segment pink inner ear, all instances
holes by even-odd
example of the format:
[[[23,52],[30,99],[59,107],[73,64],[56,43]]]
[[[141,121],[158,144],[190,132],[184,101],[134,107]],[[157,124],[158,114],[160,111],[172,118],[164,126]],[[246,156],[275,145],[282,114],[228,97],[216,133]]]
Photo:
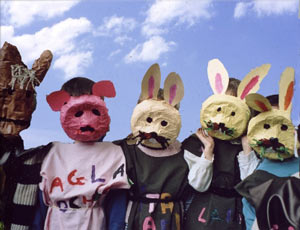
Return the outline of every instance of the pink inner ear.
[[[170,104],[172,104],[173,101],[176,96],[176,92],[177,88],[176,84],[172,85],[170,88],[169,103]]]
[[[260,109],[264,112],[268,111],[268,109],[264,103],[258,100],[256,100],[254,101],[256,105],[260,108],[262,108]]]
[[[221,76],[218,72],[215,77],[215,87],[218,94],[219,94],[221,93],[223,89],[223,85]]]
[[[245,87],[245,88],[242,93],[240,97],[243,100],[248,94],[253,87],[255,87],[255,84],[256,86],[259,80],[259,76],[258,75],[254,77],[253,77]]]
[[[155,82],[153,81],[155,81],[153,76],[151,76],[148,81],[148,98],[153,98],[154,86]]]

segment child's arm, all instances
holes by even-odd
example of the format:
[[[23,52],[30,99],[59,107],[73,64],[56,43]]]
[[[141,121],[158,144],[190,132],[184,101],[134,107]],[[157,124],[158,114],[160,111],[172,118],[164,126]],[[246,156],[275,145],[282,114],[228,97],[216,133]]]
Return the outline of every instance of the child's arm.
[[[248,176],[253,173],[253,172],[257,167],[260,162],[260,161],[259,157],[258,159],[254,151],[250,146],[246,135],[241,138],[242,143],[243,151],[240,152],[237,158],[238,158],[238,161],[240,169],[240,174],[241,180],[242,180]]]
[[[212,137],[207,134],[206,134],[204,130],[200,128],[200,129],[197,130],[196,134],[198,138],[203,144],[204,145],[203,154],[199,157],[193,154],[186,150],[185,149],[184,156],[184,157],[189,167],[189,172],[188,179],[191,186],[196,190],[200,192],[202,192],[206,191],[209,187],[212,179],[213,165],[213,160],[214,156],[213,152],[214,146],[214,141]]]
[[[115,190],[111,190],[108,194],[106,198],[104,207],[107,223],[107,230],[120,230],[125,229],[125,219],[128,200],[128,190],[126,189],[117,189]]]
[[[38,198],[37,205],[34,218],[32,227],[29,229],[34,230],[39,230],[44,228],[44,224],[45,222],[48,209],[48,206],[45,205],[43,201],[43,197],[42,192],[40,189],[38,193]]]

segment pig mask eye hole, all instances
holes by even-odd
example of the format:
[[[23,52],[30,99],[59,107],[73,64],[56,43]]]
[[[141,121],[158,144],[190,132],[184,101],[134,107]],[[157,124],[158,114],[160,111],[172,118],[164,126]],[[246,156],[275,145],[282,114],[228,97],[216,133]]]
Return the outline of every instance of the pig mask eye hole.
[[[270,127],[270,125],[268,124],[264,124],[264,129],[269,129]]]
[[[235,116],[235,112],[233,112],[235,111],[231,112],[231,116]]]
[[[217,112],[220,112],[221,111],[221,107],[218,107]]]
[[[75,113],[75,117],[81,117],[83,115],[83,111],[79,111]]]
[[[281,127],[282,132],[283,131],[286,131],[288,128],[288,126],[283,124]]]
[[[94,115],[99,116],[100,116],[100,114],[99,110],[95,109],[93,109],[92,112]]]

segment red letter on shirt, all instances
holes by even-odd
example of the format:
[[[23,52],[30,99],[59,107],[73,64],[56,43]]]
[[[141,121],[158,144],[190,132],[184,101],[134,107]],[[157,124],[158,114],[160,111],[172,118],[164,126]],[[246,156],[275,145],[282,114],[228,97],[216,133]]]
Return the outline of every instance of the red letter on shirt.
[[[51,184],[50,192],[51,194],[54,187],[60,187],[62,192],[65,191],[63,189],[63,185],[61,179],[58,177],[54,178],[54,179]]]
[[[77,171],[76,169],[71,172],[70,173],[68,176],[68,180],[69,184],[74,185],[82,185],[86,184],[83,182],[81,181],[85,179],[84,177],[80,177],[76,178],[76,182],[75,182],[71,180],[75,175],[75,174]]]

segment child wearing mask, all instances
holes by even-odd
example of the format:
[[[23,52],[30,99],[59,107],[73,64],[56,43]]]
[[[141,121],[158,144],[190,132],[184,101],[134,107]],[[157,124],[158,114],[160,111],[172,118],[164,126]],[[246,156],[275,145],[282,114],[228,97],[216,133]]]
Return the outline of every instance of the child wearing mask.
[[[183,211],[183,199],[186,195],[187,184],[188,167],[183,157],[184,153],[180,143],[177,139],[181,126],[181,118],[176,106],[181,100],[183,96],[183,84],[178,74],[173,72],[169,74],[164,83],[163,93],[163,97],[159,97],[159,92],[161,76],[158,64],[154,64],[147,71],[143,79],[140,99],[133,112],[131,119],[131,124],[132,134],[125,139],[119,142],[123,149],[126,157],[127,171],[128,176],[133,183],[129,193],[129,201],[126,218],[127,229],[132,230],[142,230],[149,229],[172,230],[183,229],[182,223]]]
[[[292,103],[294,78],[294,69],[289,67],[281,75],[279,95],[273,95],[266,98],[258,94],[250,94],[246,99],[247,104],[254,109],[260,112],[259,114],[250,120],[247,134],[249,142],[255,151],[262,159],[254,172],[240,183],[236,188],[239,193],[244,196],[243,202],[244,206],[243,211],[246,219],[247,229],[299,229],[300,225],[300,216],[292,211],[299,203],[300,198],[296,191],[300,191],[299,180],[293,176],[299,177],[299,158],[295,157],[294,153],[297,149],[294,126],[290,119],[290,115]],[[255,153],[251,154],[255,157]]]
[[[234,186],[240,182],[240,171],[237,158],[238,154],[242,151],[252,151],[246,144],[242,145],[241,137],[245,132],[250,116],[250,111],[244,100],[248,93],[257,91],[261,80],[265,77],[271,65],[263,65],[253,70],[244,78],[240,84],[236,84],[234,79],[229,79],[227,71],[221,62],[217,59],[212,59],[208,65],[208,75],[211,86],[215,94],[207,99],[202,105],[201,114],[200,116],[202,128],[197,131],[196,135],[192,135],[182,142],[185,150],[185,158],[190,168],[189,177],[189,183],[199,192],[195,192],[188,209],[186,213],[184,228],[185,230],[204,229],[225,229],[245,229],[244,220],[242,213],[242,205],[241,198],[234,189]]]

